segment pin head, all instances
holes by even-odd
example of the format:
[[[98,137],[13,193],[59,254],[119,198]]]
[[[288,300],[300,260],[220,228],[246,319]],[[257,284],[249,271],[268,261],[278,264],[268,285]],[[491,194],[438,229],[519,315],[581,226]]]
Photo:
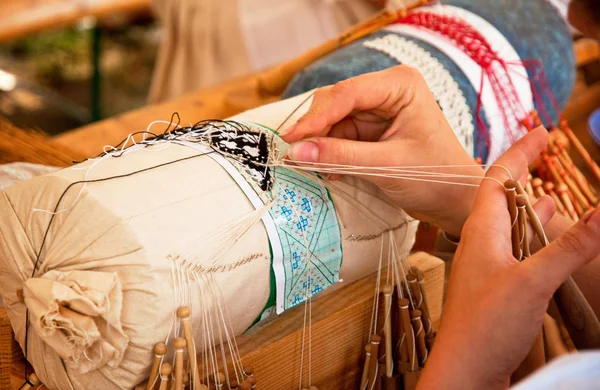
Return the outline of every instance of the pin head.
[[[173,345],[176,349],[182,349],[186,347],[186,340],[183,338],[179,337],[175,339]]]
[[[243,382],[239,384],[238,390],[251,390],[252,386],[245,380]]]
[[[399,307],[407,307],[409,304],[409,300],[405,298],[399,298],[397,302],[397,303]]]
[[[186,318],[190,317],[191,311],[189,307],[190,306],[182,306],[178,308],[176,313],[179,318]]]
[[[256,385],[257,381],[256,377],[252,376],[248,376],[250,377],[246,378],[247,383],[248,383],[252,386]]]
[[[155,354],[161,356],[165,355],[167,351],[167,347],[165,343],[160,342],[160,343],[155,344],[154,348],[153,350]]]
[[[544,183],[543,187],[546,192],[552,192],[554,189],[554,183],[550,182],[545,182],[547,183]]]
[[[510,179],[506,181],[505,181],[504,185],[506,190],[514,190],[517,188],[517,184],[515,181],[515,180]]]
[[[254,374],[254,368],[251,366],[245,366],[244,368],[243,366],[243,370],[245,374],[245,375],[250,376]]]
[[[516,196],[516,203],[518,207],[525,207],[527,204],[527,199],[526,195],[520,194]]]
[[[172,367],[170,363],[166,362],[161,365],[160,372],[162,376],[169,376],[172,372]]]
[[[557,188],[557,192],[561,194],[564,193],[566,193],[568,190],[568,188],[566,184],[562,183],[560,184],[559,184]]]

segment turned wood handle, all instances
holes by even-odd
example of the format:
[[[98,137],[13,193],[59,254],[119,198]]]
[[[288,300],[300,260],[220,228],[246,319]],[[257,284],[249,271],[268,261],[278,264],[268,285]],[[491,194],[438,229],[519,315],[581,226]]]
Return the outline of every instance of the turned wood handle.
[[[559,288],[554,295],[554,299],[570,336],[577,349],[596,349],[600,348],[600,323],[596,315],[579,288],[570,276]]]
[[[184,364],[183,355],[184,349],[186,345],[186,340],[183,338],[176,338],[174,342],[175,354],[175,364],[174,369],[175,373],[174,384],[174,389],[180,390],[183,386],[183,374]]]
[[[393,287],[390,285],[385,285],[383,289],[385,313],[384,331],[385,335],[385,357],[386,377],[392,377],[393,371],[393,363],[392,340],[392,301]]]

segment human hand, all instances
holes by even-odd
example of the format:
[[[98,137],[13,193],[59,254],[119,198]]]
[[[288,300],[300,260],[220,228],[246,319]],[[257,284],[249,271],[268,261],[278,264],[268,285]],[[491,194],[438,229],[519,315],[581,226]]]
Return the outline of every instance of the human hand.
[[[568,15],[569,22],[577,29],[585,35],[596,39],[600,39],[600,4],[595,0],[573,0],[569,4]]]
[[[400,65],[383,71],[363,75],[317,90],[309,110],[298,122],[282,133],[282,138],[293,145],[287,150],[290,159],[298,161],[373,167],[399,167],[465,165],[463,168],[443,169],[444,173],[471,175],[477,178],[483,176],[483,171],[464,150],[449,125],[420,73],[414,68]],[[430,181],[364,176],[376,184],[387,194],[389,198],[415,218],[435,224],[450,234],[458,236],[471,208],[476,191],[473,187],[435,183]],[[419,169],[438,173],[442,169]]]
[[[512,373],[526,356],[541,328],[548,304],[553,294],[571,273],[597,256],[600,251],[600,210],[595,210],[550,244],[532,256],[519,263],[512,255],[511,240],[511,224],[503,182],[509,179],[507,172],[492,166],[486,177],[500,181],[484,180],[478,192],[471,215],[464,226],[459,246],[453,263],[441,326],[433,349],[417,389],[486,389],[505,388]],[[507,167],[515,178],[523,177],[527,172],[527,166],[544,148],[548,137],[544,129],[536,129],[519,141],[498,160],[498,164]],[[550,197],[543,197],[533,206],[544,225],[554,215],[555,205]]]

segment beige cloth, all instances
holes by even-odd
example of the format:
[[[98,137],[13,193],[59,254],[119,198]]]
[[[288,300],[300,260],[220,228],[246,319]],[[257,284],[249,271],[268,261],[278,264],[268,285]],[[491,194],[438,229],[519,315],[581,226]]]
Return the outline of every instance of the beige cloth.
[[[179,162],[132,176],[82,185],[74,183],[87,177],[84,168],[93,165],[92,161],[12,185],[0,193],[0,290],[18,341],[24,348],[27,308],[34,321],[28,331],[28,357],[39,377],[51,389],[99,390],[131,389],[148,375],[153,346],[166,338],[172,323],[174,310],[178,307],[170,256],[185,253],[189,258],[206,259],[210,256],[210,239],[254,210],[248,199],[228,173],[209,156]],[[366,235],[381,232],[381,224],[373,222],[373,215],[360,211],[356,202],[364,205],[389,227],[408,221],[406,213],[389,205],[376,187],[354,178],[338,184],[345,194],[335,190],[332,195],[341,228],[343,259],[340,278],[349,283],[373,272],[379,263],[381,240],[355,241],[346,239],[353,235]],[[230,316],[234,334],[240,335],[263,310],[270,293],[269,241],[263,223],[257,223],[229,248],[221,263],[230,264],[257,254],[265,254],[231,271],[215,274],[214,281]],[[172,144],[168,147],[156,147],[101,161],[88,174],[88,180],[115,176],[198,154],[194,149]],[[296,97],[238,115],[236,119],[251,120],[275,129],[308,95]],[[193,311],[192,323],[199,349],[202,341],[201,309],[216,310],[208,281],[198,280],[189,294]],[[412,222],[394,232],[401,253],[408,253],[414,242],[417,223]],[[70,334],[84,335],[75,350],[68,350]],[[296,112],[290,123],[305,112],[310,103],[310,99]],[[49,322],[68,329],[66,340],[61,328],[41,326]],[[35,277],[30,279],[43,242]],[[16,293],[24,289],[25,306]],[[52,210],[60,212],[54,215],[33,209]],[[122,309],[118,309],[119,293],[122,297]]]
[[[66,363],[75,367],[79,373],[84,374],[105,365],[115,369],[119,366],[128,343],[128,338],[124,333],[120,319],[122,306],[122,292],[120,282],[116,273],[81,271],[49,271],[41,277],[36,277],[26,280],[23,291],[24,301],[29,310],[29,319],[33,327],[44,342],[50,346]]]
[[[18,162],[13,162],[15,163],[0,164],[0,190],[4,189],[17,182],[30,179],[37,176],[53,172],[60,168],[45,166],[46,165]]]
[[[234,77],[243,75],[292,58],[345,30],[352,25],[369,17],[377,9],[367,0],[173,0],[154,0],[155,10],[163,25],[163,39],[160,46],[152,83],[149,100],[153,103],[167,100],[209,85],[213,85]]]

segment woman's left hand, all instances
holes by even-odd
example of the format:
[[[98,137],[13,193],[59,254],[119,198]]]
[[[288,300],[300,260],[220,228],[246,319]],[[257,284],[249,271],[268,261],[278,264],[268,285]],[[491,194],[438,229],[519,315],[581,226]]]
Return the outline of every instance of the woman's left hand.
[[[600,210],[594,210],[549,245],[520,263],[513,257],[511,243],[511,223],[503,183],[509,178],[507,172],[492,166],[479,189],[472,212],[464,226],[460,244],[454,260],[440,330],[434,347],[417,389],[495,389],[506,388],[510,376],[526,356],[539,332],[552,295],[571,273],[596,257],[600,251]],[[544,133],[537,129],[519,141],[496,162],[508,168],[516,179],[527,173],[526,155],[529,163],[543,149],[539,139]],[[553,216],[555,207],[551,198],[545,197],[538,201],[534,207],[543,225]]]

